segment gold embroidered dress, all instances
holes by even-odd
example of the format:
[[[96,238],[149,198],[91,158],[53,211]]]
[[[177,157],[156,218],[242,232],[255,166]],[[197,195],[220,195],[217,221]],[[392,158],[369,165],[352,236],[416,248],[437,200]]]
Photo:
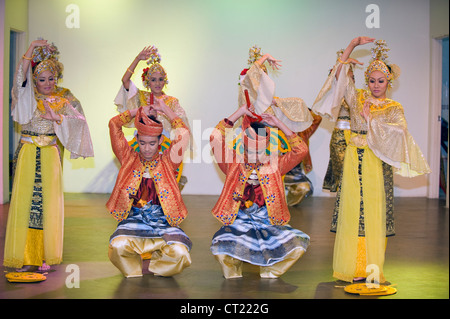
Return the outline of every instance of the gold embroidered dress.
[[[338,186],[341,178],[343,167],[344,157],[350,134],[350,115],[347,103],[343,100],[335,126],[331,135],[330,144],[329,146],[330,152],[329,160],[327,170],[324,179],[322,188],[333,192],[337,192]]]
[[[369,91],[356,89],[354,83],[348,76],[349,65],[343,64],[338,81],[335,76],[339,63],[337,63],[319,94],[313,106],[314,111],[335,121],[338,117],[343,97],[348,102],[350,113],[350,124],[351,134],[345,154],[342,180],[338,191],[332,229],[336,230],[333,264],[333,276],[338,279],[351,282],[354,277],[367,277],[366,265],[376,265],[379,272],[381,283],[385,281],[383,270],[386,241],[386,236],[394,233],[392,209],[393,191],[392,172],[403,176],[411,177],[431,172],[429,166],[419,148],[408,131],[403,109],[400,103],[387,98],[383,99],[374,99]],[[367,123],[361,114],[365,101],[371,101],[370,111],[371,119]]]
[[[138,89],[134,83],[130,80],[129,90],[126,90],[124,86],[122,85],[117,94],[114,102],[117,107],[117,112],[122,113],[128,110],[136,109],[147,104],[147,100],[150,96],[150,92]],[[180,117],[187,127],[189,128],[189,123],[184,109],[180,106],[178,98],[164,94],[163,94],[162,98],[166,105],[170,107],[172,111],[174,111],[177,116]],[[169,133],[171,132],[171,125],[170,121],[166,117],[166,116],[158,112],[157,118],[163,125],[165,131]],[[126,127],[134,127],[133,122],[131,122],[126,125]]]
[[[30,67],[27,74],[23,72],[21,60],[15,75],[12,92],[12,110],[11,114],[14,121],[21,124],[21,140],[16,154],[14,179],[5,239],[4,266],[17,268],[27,265],[41,266],[44,261],[49,265],[62,263],[64,211],[61,155],[57,145],[57,141],[71,153],[71,158],[86,157],[94,156],[92,143],[88,126],[79,101],[72,95],[68,89],[57,87],[51,96],[42,95],[36,92]],[[62,118],[58,123],[41,117],[45,112],[43,103],[45,99],[49,105]]]

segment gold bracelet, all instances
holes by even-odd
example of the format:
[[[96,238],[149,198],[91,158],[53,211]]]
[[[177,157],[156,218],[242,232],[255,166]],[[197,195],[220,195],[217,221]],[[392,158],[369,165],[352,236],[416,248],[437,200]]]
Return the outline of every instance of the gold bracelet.
[[[132,72],[128,67],[127,70],[127,71],[131,73],[132,74],[134,74],[133,70]]]
[[[351,62],[347,60],[348,61],[343,62],[340,58],[339,56],[338,61],[342,64],[348,64]]]
[[[63,119],[63,118],[62,114],[59,114],[60,118],[60,120],[55,122],[58,124],[59,125],[62,123]]]
[[[30,61],[33,59],[31,58],[29,58],[24,55],[23,54],[22,58]]]

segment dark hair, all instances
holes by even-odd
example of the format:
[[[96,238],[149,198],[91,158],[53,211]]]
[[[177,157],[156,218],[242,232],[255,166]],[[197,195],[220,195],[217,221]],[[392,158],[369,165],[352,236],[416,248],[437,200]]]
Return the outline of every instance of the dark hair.
[[[392,71],[391,66],[386,64],[387,67],[390,73],[392,73]]]
[[[162,124],[161,123],[159,120],[158,121],[154,115],[147,115],[147,117],[158,124]],[[145,124],[143,120],[141,118],[140,121],[142,124]]]
[[[250,125],[250,127],[254,129],[258,136],[266,137],[267,136],[266,125],[265,125],[260,122],[252,122]],[[248,128],[247,129],[248,131]],[[248,136],[248,133],[247,134]]]

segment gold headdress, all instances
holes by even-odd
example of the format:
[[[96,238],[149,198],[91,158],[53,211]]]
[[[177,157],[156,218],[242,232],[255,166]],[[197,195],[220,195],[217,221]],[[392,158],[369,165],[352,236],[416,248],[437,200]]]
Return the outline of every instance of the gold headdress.
[[[371,73],[375,71],[379,71],[383,73],[386,77],[389,82],[389,86],[391,86],[393,80],[398,78],[400,74],[400,69],[397,65],[393,65],[389,66],[386,62],[387,58],[388,58],[387,53],[390,49],[387,46],[385,40],[378,40],[375,42],[376,46],[372,50],[372,60],[368,68],[366,69],[365,74],[366,86],[369,82],[369,77]]]
[[[143,70],[142,77],[143,84],[145,88],[149,89],[150,87],[150,77],[153,73],[158,72],[164,77],[164,81],[166,86],[168,83],[167,75],[164,69],[161,65],[160,63],[161,61],[161,57],[159,53],[157,48],[155,48],[152,52],[150,57],[148,61],[146,63],[151,66],[149,67],[148,67]]]
[[[261,52],[261,48],[257,47],[259,46],[254,45],[249,49],[249,53],[248,64],[250,66],[262,57],[263,55]],[[266,65],[261,65],[261,67],[267,74],[267,68],[264,66]]]
[[[46,71],[50,71],[58,80],[62,79],[63,75],[63,64],[58,61],[59,52],[57,47],[53,43],[49,46],[43,46],[37,47],[33,50],[32,57],[33,76],[35,80],[42,72]]]
[[[240,74],[239,84],[240,86],[240,83],[247,73],[252,64],[262,57],[261,50],[260,48],[255,45],[249,49],[248,67],[243,69]],[[261,65],[261,67],[267,74],[267,70],[265,66],[266,65]]]

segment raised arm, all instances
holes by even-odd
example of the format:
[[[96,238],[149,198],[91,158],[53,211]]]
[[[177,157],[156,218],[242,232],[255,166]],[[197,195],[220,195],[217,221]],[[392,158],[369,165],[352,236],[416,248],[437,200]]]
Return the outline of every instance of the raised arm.
[[[228,170],[229,166],[235,158],[235,152],[227,147],[227,131],[232,129],[235,122],[245,115],[254,118],[254,115],[250,112],[245,104],[244,104],[239,108],[232,114],[225,119],[221,120],[216,126],[212,132],[210,138],[210,143],[213,154],[220,169],[226,174]]]
[[[281,66],[282,65],[278,62],[281,62],[281,60],[278,60],[271,56],[270,54],[266,53],[261,58],[256,61],[259,65],[262,65],[267,61],[272,68],[278,70]]]
[[[282,175],[286,174],[288,172],[303,160],[308,153],[308,147],[304,140],[291,130],[281,121],[273,115],[266,114],[262,114],[263,120],[266,124],[279,128],[286,136],[288,140],[291,150],[282,156],[278,156],[278,167]]]
[[[40,47],[43,46],[47,47],[50,51],[54,50],[53,46],[46,41],[48,40],[46,40],[40,39],[42,40],[38,40],[32,41],[28,49],[24,55],[22,56],[23,60],[23,62],[22,67],[24,76],[26,76],[29,68],[31,64],[33,51],[36,47]]]
[[[138,63],[143,60],[147,60],[150,58],[151,54],[155,49],[154,46],[148,46],[143,49],[135,58],[125,72],[122,78],[122,83],[126,90],[128,90],[131,77]]]
[[[370,37],[361,36],[359,37],[353,38],[347,47],[344,51],[340,58],[341,62],[342,63],[346,63],[350,56],[353,51],[357,46],[362,45],[369,43],[371,43],[376,39]],[[336,73],[336,79],[338,79],[340,71],[342,67],[340,64]]]
[[[269,125],[275,127],[279,128],[286,136],[287,137],[288,137],[295,133],[294,132],[288,128],[285,124],[276,117],[270,114],[263,113],[261,116],[264,122]]]

